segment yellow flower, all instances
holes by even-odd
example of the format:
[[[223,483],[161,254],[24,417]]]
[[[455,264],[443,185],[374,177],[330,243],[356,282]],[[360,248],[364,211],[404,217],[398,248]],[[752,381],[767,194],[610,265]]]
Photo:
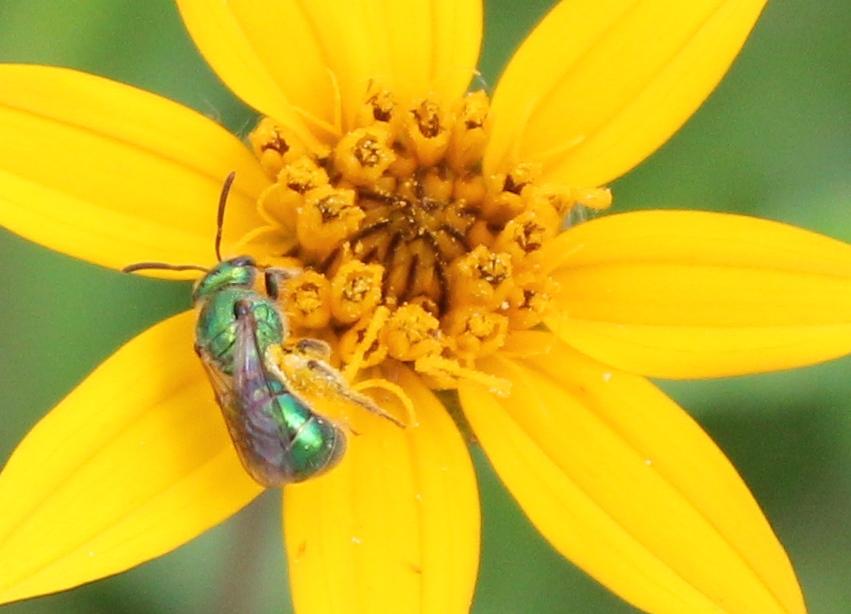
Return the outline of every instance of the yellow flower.
[[[576,206],[607,208],[612,196],[604,187],[659,147],[704,100],[734,58],[763,7],[764,1],[568,0],[556,6],[515,54],[492,96],[465,93],[478,57],[482,8],[476,0],[395,3],[179,0],[182,17],[205,58],[234,92],[265,116],[245,144],[211,121],[173,102],[100,78],[58,68],[0,65],[0,221],[11,230],[60,251],[116,269],[141,261],[210,264],[217,195],[227,174],[237,172],[226,216],[224,252],[310,268],[286,287],[284,303],[296,335],[321,337],[334,346],[334,360],[353,381],[372,380],[381,405],[401,416],[410,400],[418,422],[405,429],[354,409],[327,408],[357,431],[341,464],[326,475],[284,489],[285,538],[295,606],[302,612],[458,612],[471,603],[478,562],[479,510],[474,472],[464,441],[433,389],[457,389],[464,417],[502,480],[534,524],[555,548],[628,602],[653,612],[803,612],[803,600],[789,561],[744,483],[700,427],[643,377],[692,378],[758,372],[825,361],[851,350],[851,246],[789,226],[731,215],[659,210],[610,216],[560,231],[561,221]],[[261,491],[239,464],[192,346],[193,313],[165,320],[118,351],[41,421],[19,446],[0,475],[0,602],[61,590],[118,572],[173,549],[237,511]]]

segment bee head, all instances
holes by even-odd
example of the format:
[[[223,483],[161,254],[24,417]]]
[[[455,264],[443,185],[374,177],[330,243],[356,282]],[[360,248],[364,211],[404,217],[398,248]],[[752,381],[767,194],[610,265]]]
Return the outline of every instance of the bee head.
[[[214,267],[196,282],[193,292],[193,302],[203,299],[220,290],[227,287],[240,287],[251,288],[255,282],[257,268],[254,260],[249,256],[241,256],[222,261]]]

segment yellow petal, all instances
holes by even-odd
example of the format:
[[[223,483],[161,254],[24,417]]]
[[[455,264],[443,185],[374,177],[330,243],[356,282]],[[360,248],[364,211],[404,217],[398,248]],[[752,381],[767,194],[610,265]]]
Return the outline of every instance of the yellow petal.
[[[225,228],[226,236],[233,240],[258,223],[253,202],[268,182],[251,153],[232,134],[200,114],[161,97],[105,79],[66,69],[24,65],[0,65],[0,177],[0,224],[29,239],[56,250],[109,267],[120,268],[135,262],[158,260],[179,263],[208,263],[213,260],[217,200],[226,175],[235,170],[238,178],[229,200]]]
[[[241,468],[213,399],[213,394],[192,349],[192,313],[186,313],[165,321],[126,344],[45,417],[18,446],[0,477],[0,603],[61,590],[117,573],[176,548],[236,512],[261,491]]]
[[[666,378],[710,377],[790,368],[835,358],[851,351],[851,245],[783,224],[740,216],[698,212],[646,211],[602,218],[570,229],[553,242],[548,262],[561,289],[553,315],[546,320],[548,326],[567,343],[603,362],[631,372]]]
[[[520,161],[541,161],[548,178],[583,187],[606,184],[635,166],[662,144],[687,120],[720,80],[744,42],[765,4],[765,0],[690,0],[684,3],[665,0],[573,0],[560,2],[519,48],[497,86],[491,113],[493,129],[485,160],[487,170],[501,171]]]
[[[496,471],[536,527],[563,554],[611,590],[643,610],[660,613],[741,613],[804,612],[804,604],[790,563],[759,508],[729,462],[686,413],[643,378],[606,369],[559,343],[548,354],[519,361],[496,356],[482,364],[488,371],[513,381],[512,397],[502,400],[477,384],[465,383],[460,390],[463,409]]]
[[[467,612],[472,598],[478,563],[480,521],[477,490],[472,465],[463,440],[446,412],[431,392],[411,372],[400,369],[387,376],[403,387],[416,406],[420,426],[403,429],[376,417],[356,417],[351,426],[361,434],[349,434],[349,448],[341,464],[327,475],[284,489],[284,527],[295,610],[314,613],[413,612],[442,614]],[[398,415],[405,415],[399,404],[380,399],[383,405]]]
[[[275,117],[301,135],[307,125],[322,139],[350,126],[358,106],[363,103],[370,81],[392,89],[399,97],[422,96],[432,90],[445,100],[460,96],[474,75],[481,38],[481,2],[477,0],[416,0],[409,2],[362,0],[343,3],[330,0],[233,1],[177,0],[185,23],[205,59],[237,95],[266,115]]]

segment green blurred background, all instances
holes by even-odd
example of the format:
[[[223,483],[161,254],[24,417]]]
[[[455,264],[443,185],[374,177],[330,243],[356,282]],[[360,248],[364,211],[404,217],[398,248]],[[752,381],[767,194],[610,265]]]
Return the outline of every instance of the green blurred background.
[[[851,7],[849,0],[784,0],[771,3],[731,73],[691,122],[663,150],[614,186],[617,208],[686,207],[750,213],[794,223],[847,241],[851,239]],[[794,561],[812,613],[851,613],[851,361],[847,359],[796,372],[707,382],[662,385],[700,420],[731,458],[755,494]],[[128,277],[55,254],[0,230],[0,285],[4,290],[0,354],[0,462],[7,458],[15,444],[44,413],[116,347],[150,325],[188,305],[188,286]],[[105,75],[175,98],[241,132],[253,116],[220,85],[192,47],[170,0],[0,0],[0,61],[65,65]],[[10,614],[61,612],[237,612],[256,613],[290,611],[276,495],[270,492],[242,514],[174,553],[125,574],[70,592],[6,607]],[[515,505],[502,491],[486,462],[476,455],[484,502],[483,560],[475,605],[478,614],[524,612],[628,612],[633,611],[559,557],[528,525]],[[483,79],[492,86],[510,53],[550,4],[547,0],[520,3],[488,1]]]

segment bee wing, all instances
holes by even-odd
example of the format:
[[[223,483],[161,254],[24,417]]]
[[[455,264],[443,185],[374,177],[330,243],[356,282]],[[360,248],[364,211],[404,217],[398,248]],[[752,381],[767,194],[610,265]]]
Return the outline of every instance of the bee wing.
[[[234,393],[242,406],[245,407],[257,402],[262,397],[272,397],[277,391],[272,388],[272,383],[276,381],[276,376],[270,373],[266,363],[264,353],[261,349],[257,336],[257,325],[255,315],[250,311],[237,315],[237,331],[234,352],[233,387]]]
[[[235,411],[235,400],[233,392],[232,378],[221,370],[209,354],[203,350],[198,353],[202,363],[215,394],[217,402],[224,412]]]
[[[228,430],[240,459],[247,472],[260,484],[271,487],[305,479],[318,474],[336,464],[345,449],[345,438],[332,423],[312,413],[309,406],[291,392],[285,379],[272,362],[267,362],[264,348],[258,339],[256,317],[249,308],[237,314],[232,375],[225,374],[213,359],[202,352],[202,359],[222,410]]]

